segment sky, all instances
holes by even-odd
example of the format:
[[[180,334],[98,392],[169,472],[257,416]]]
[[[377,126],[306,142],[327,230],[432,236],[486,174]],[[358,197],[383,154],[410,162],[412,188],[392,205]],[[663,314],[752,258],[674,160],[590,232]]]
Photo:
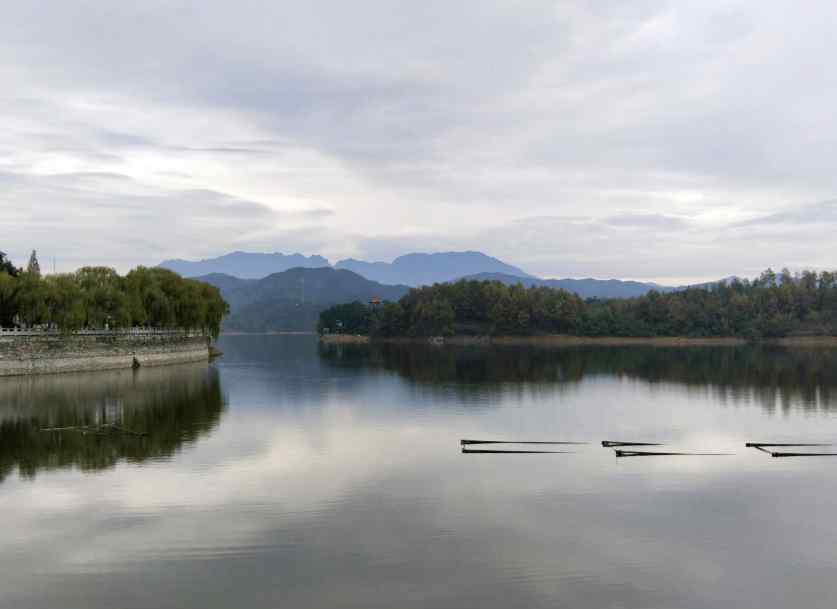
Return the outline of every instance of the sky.
[[[22,266],[35,247],[46,270],[69,271],[86,264],[106,264],[122,271],[172,258],[202,259],[235,250],[315,254],[387,261],[411,251],[480,250],[540,276],[626,278],[672,283],[754,275],[768,267],[833,269],[837,258],[837,172],[834,165],[837,123],[837,74],[827,58],[837,56],[837,3],[754,1],[436,1],[183,2],[147,0],[143,2],[0,0],[0,248]]]

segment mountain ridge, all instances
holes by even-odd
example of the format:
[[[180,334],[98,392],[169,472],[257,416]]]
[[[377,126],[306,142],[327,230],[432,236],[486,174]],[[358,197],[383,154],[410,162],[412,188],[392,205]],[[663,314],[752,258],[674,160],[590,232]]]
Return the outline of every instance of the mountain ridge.
[[[497,272],[520,277],[534,277],[520,268],[478,251],[469,250],[428,253],[409,253],[395,258],[391,263],[381,262],[367,262],[349,258],[337,262],[334,268],[345,268],[382,283],[402,283],[413,287],[447,281],[480,272]]]
[[[327,259],[318,255],[306,256],[300,253],[286,254],[277,252],[269,253],[235,251],[220,256],[193,261],[181,259],[172,259],[164,260],[158,266],[174,271],[183,276],[192,278],[217,273],[223,274],[242,279],[260,279],[272,274],[299,267],[308,268],[318,268],[331,266]]]
[[[389,285],[408,285],[412,287],[447,281],[480,272],[497,272],[520,277],[535,277],[522,269],[479,251],[468,250],[425,253],[415,252],[399,256],[391,262],[376,261],[372,262],[351,258],[341,259],[333,265],[324,256],[312,255],[234,251],[220,256],[200,260],[168,259],[157,265],[191,278],[219,273],[243,279],[261,279],[278,272],[283,272],[297,267],[310,268],[320,268],[327,267],[352,271],[368,279]]]

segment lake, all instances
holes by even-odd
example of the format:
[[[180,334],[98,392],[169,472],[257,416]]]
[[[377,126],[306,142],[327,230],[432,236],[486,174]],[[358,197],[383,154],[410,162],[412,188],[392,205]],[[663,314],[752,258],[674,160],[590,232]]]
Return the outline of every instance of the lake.
[[[545,349],[342,345],[321,346],[311,336],[225,336],[219,341],[224,357],[210,364],[0,380],[0,605],[3,609],[196,607],[381,608],[480,608],[539,607],[659,609],[833,607],[837,581],[837,457],[774,458],[744,442],[837,442],[837,352],[828,349],[585,347]],[[534,449],[567,451],[559,454],[462,454],[461,438],[590,442]],[[601,440],[665,443],[647,450],[732,454],[617,457]],[[533,449],[533,445],[482,445],[492,449]]]

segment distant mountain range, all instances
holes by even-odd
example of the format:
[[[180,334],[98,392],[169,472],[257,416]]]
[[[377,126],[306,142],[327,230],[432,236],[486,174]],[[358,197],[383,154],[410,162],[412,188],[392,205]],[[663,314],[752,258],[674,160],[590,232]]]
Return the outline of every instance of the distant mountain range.
[[[367,302],[374,297],[394,301],[399,299],[411,289],[405,285],[384,285],[367,279],[351,271],[327,267],[314,269],[297,267],[280,273],[275,273],[261,279],[242,279],[219,273],[215,273],[195,278],[218,287],[230,305],[231,313],[224,322],[224,329],[251,332],[276,331],[314,331],[320,311],[335,304],[356,301]]]
[[[197,261],[167,260],[159,264],[184,276],[197,278],[218,287],[231,306],[231,313],[224,325],[227,330],[256,331],[309,331],[314,328],[320,311],[332,305],[356,300],[367,301],[374,297],[384,300],[397,300],[412,287],[464,279],[499,281],[510,285],[541,286],[566,290],[585,298],[629,298],[641,296],[652,290],[667,292],[684,288],[633,281],[592,279],[543,279],[534,276],[517,267],[480,252],[413,253],[398,257],[391,263],[344,259],[332,267],[326,258],[316,255],[234,252],[218,257]]]
[[[243,279],[260,279],[275,273],[298,267],[309,268],[330,267],[328,259],[318,255],[306,256],[301,254],[263,253],[254,253],[237,251],[222,256],[198,261],[190,261],[178,259],[164,260],[159,266],[176,272],[185,277],[195,277],[220,273]]]
[[[413,253],[398,257],[391,263],[345,259],[337,262],[333,268],[353,271],[368,279],[385,284],[417,286],[443,282],[478,273],[498,273],[519,277],[534,277],[519,268],[479,252],[465,251],[466,252]],[[214,274],[223,274],[242,279],[259,279],[294,268],[319,268],[331,266],[327,259],[319,255],[305,256],[300,254],[262,253],[251,253],[238,251],[218,257],[195,261],[176,259],[163,261],[159,266],[172,270],[185,277],[196,277]]]
[[[405,284],[411,286],[429,285],[448,281],[479,273],[497,273],[522,278],[535,278],[523,270],[480,252],[466,251],[465,252],[415,253],[400,256],[391,263],[379,262],[368,262],[352,259],[340,260],[334,268],[350,270],[372,280],[389,284]]]

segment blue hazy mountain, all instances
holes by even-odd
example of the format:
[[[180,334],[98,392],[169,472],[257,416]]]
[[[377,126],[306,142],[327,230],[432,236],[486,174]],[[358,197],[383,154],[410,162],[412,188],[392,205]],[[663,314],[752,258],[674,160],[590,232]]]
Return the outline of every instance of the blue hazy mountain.
[[[179,259],[165,260],[159,266],[172,270],[185,277],[196,277],[219,273],[243,279],[259,279],[275,273],[298,267],[309,268],[318,268],[331,266],[326,258],[318,255],[306,256],[301,254],[259,253],[236,251],[222,256],[196,261],[191,261]]]
[[[653,283],[649,283],[611,279],[605,280],[588,278],[584,279],[542,279],[531,277],[520,277],[512,275],[499,273],[480,273],[465,277],[464,279],[499,281],[505,284],[512,285],[520,283],[527,287],[536,286],[567,290],[583,298],[598,298],[602,299],[617,298],[631,298],[641,296],[653,290],[664,292],[674,291],[681,288],[663,286]]]
[[[314,331],[320,311],[332,305],[355,301],[368,302],[374,297],[386,301],[398,301],[410,288],[404,285],[385,285],[365,278],[347,269],[319,268],[294,268],[259,279],[242,279],[228,275],[215,273],[195,278],[216,286],[230,305],[231,311],[224,323],[224,329],[252,332],[275,331]]]
[[[629,298],[641,296],[652,290],[667,292],[682,289],[688,286],[663,286],[655,283],[609,279],[541,279],[498,259],[476,251],[459,252],[413,253],[400,256],[390,263],[349,259],[341,260],[332,268],[325,257],[313,256],[236,252],[201,261],[167,260],[160,265],[187,276],[200,278],[219,287],[235,311],[256,302],[290,298],[289,276],[284,275],[269,282],[258,281],[291,270],[307,268],[326,271],[311,277],[339,279],[340,284],[333,291],[323,290],[323,295],[332,294],[354,299],[350,295],[355,293],[364,298],[376,295],[384,299],[397,300],[390,294],[403,294],[406,288],[461,279],[494,280],[509,284],[521,283],[526,286],[541,286],[568,290],[584,298]],[[311,291],[308,304],[319,304],[324,300]],[[334,275],[327,272],[336,270],[352,271],[350,276]],[[342,302],[329,297],[324,299],[331,303]],[[716,282],[691,287],[709,287]],[[389,292],[388,287],[396,287],[396,292]]]
[[[398,257],[392,263],[378,262],[369,262],[352,259],[345,259],[338,262],[334,267],[352,271],[372,280],[387,284],[404,284],[410,286],[429,285],[435,283],[444,282],[479,273],[497,273],[522,278],[533,277],[519,268],[482,253],[474,251],[463,252],[413,253]]]

